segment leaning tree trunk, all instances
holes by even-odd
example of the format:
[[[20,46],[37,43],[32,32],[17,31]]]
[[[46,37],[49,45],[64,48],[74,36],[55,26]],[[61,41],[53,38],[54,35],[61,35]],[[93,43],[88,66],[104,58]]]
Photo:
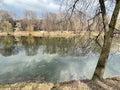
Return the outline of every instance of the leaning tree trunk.
[[[118,14],[119,14],[120,6],[120,0],[116,0],[116,4],[113,12],[111,20],[109,25],[107,24],[106,23],[107,20],[106,15],[107,17],[106,12],[104,12],[105,9],[104,0],[99,0],[100,5],[102,13],[103,22],[104,24],[105,33],[104,37],[104,41],[100,56],[98,62],[98,63],[93,76],[92,79],[93,80],[99,79],[99,80],[103,79],[104,72],[105,70],[106,63],[109,55],[112,42],[113,36],[114,31],[117,20]]]

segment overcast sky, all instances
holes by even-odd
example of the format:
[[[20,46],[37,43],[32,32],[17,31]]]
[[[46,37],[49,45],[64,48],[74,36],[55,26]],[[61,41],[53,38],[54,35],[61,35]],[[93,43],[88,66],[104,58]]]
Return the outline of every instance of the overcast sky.
[[[60,7],[60,0],[0,0],[0,9],[8,10],[14,12],[15,12],[19,15],[22,15],[25,9],[26,10],[32,10],[38,13],[39,14],[49,12],[58,12]]]
[[[2,9],[10,11],[17,13],[18,16],[22,16],[25,10],[30,10],[34,11],[39,15],[41,15],[47,12],[59,12],[60,8],[60,3],[61,3],[60,1],[62,0],[0,0],[0,9]],[[110,15],[112,11],[113,11],[114,5],[109,3],[109,1],[108,3],[107,1],[108,7],[112,7],[107,9],[109,9],[109,10],[106,10],[109,12]],[[95,11],[94,9],[97,9],[95,8],[97,6],[92,5],[95,7],[89,8],[91,9],[87,11],[89,14],[95,14],[92,12],[92,8],[93,8],[94,11]],[[91,2],[95,0],[91,0],[90,0]],[[92,2],[94,3],[96,2]],[[112,9],[111,11],[110,9]]]

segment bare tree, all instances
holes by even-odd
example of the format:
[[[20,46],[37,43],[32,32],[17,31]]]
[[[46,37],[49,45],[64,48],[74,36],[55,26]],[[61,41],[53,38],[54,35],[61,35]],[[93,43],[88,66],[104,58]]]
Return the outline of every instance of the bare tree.
[[[94,80],[99,79],[103,79],[103,75],[105,70],[106,63],[109,55],[112,42],[113,36],[114,36],[114,32],[118,16],[120,8],[120,0],[113,0],[115,3],[115,7],[112,13],[112,16],[110,22],[107,20],[107,12],[106,14],[107,7],[105,5],[105,1],[108,1],[106,0],[98,0],[97,3],[99,4],[100,8],[97,7],[96,9],[96,7],[92,5],[95,8],[95,11],[100,11],[96,13],[98,14],[95,14],[95,15],[92,19],[96,18],[96,16],[101,15],[102,19],[101,17],[103,26],[104,34],[104,39],[103,46],[102,46],[100,55],[97,66],[95,70],[95,72],[92,79]],[[85,9],[92,9],[89,7],[91,4],[92,2],[93,4],[93,1],[95,2],[96,0],[90,0],[91,2],[90,2],[87,0],[70,0],[71,2],[70,4],[70,2],[65,5],[68,5],[69,8],[67,8],[67,11],[71,13],[70,18],[72,17],[75,12],[79,9],[79,11],[82,11],[80,12],[85,13]],[[84,9],[83,7],[81,8],[82,5],[84,5]]]
[[[109,55],[112,42],[113,37],[114,35],[114,31],[116,24],[120,8],[120,0],[116,0],[115,6],[111,19],[110,23],[108,23],[107,19],[106,15],[107,17],[105,4],[104,0],[99,0],[101,10],[102,14],[101,12],[102,15],[104,28],[104,34],[105,32],[104,39],[104,43],[103,44],[101,53],[99,59],[95,72],[92,79],[94,80],[99,79],[103,79],[103,75],[105,70],[106,63]]]
[[[10,21],[8,22],[13,23],[13,16],[12,18],[13,13],[11,12],[9,12],[4,10],[0,10],[0,22],[5,21]]]
[[[45,30],[49,32],[49,31],[53,31],[57,30],[56,21],[57,23],[57,15],[58,14],[54,13],[48,12],[50,13],[46,13],[43,17],[43,22],[44,26],[43,24]]]
[[[40,22],[40,18],[39,20],[35,12],[30,10],[26,10],[24,13],[24,19],[22,21],[22,28],[25,30],[30,31],[34,31],[35,29],[39,29]]]
[[[1,20],[8,20],[13,17],[11,15],[10,12],[4,10],[0,10],[0,14]]]

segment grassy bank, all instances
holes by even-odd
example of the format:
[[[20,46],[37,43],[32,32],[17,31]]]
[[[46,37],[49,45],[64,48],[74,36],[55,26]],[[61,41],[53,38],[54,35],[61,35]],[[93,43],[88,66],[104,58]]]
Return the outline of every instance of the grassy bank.
[[[47,36],[52,37],[66,37],[67,38],[77,36],[84,36],[84,35],[88,36],[89,34],[88,32],[83,31],[79,33],[75,34],[74,32],[70,31],[66,31],[60,32],[62,31],[58,31],[52,32],[54,31],[49,32],[41,31],[36,31],[30,32],[24,31],[20,31],[18,32],[8,32],[10,33],[4,32],[0,32],[0,36],[5,36],[9,35],[16,36],[27,36],[31,35],[37,37],[49,37]],[[93,36],[97,36],[98,34],[98,32],[92,32],[90,35]]]
[[[0,90],[120,90],[120,77],[115,77],[117,78],[107,79],[101,81],[97,80],[99,81],[85,80],[77,81],[73,81],[58,83],[46,83],[30,82],[21,82],[13,84],[1,84],[0,86]]]

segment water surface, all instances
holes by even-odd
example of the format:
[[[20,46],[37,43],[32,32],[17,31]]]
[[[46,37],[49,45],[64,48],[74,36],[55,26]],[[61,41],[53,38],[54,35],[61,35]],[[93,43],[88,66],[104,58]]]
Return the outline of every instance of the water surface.
[[[91,79],[98,61],[100,51],[100,47],[91,39],[87,40],[82,38],[64,38],[36,37],[31,37],[33,36],[25,37],[12,37],[9,36],[5,37],[0,37],[0,83],[11,83],[30,80],[50,82],[59,82],[71,80],[86,79]],[[119,38],[113,40],[112,48],[111,51],[104,76],[104,78],[117,76],[120,75],[120,64],[119,66],[120,60],[120,52],[119,47],[120,49],[120,43]]]

